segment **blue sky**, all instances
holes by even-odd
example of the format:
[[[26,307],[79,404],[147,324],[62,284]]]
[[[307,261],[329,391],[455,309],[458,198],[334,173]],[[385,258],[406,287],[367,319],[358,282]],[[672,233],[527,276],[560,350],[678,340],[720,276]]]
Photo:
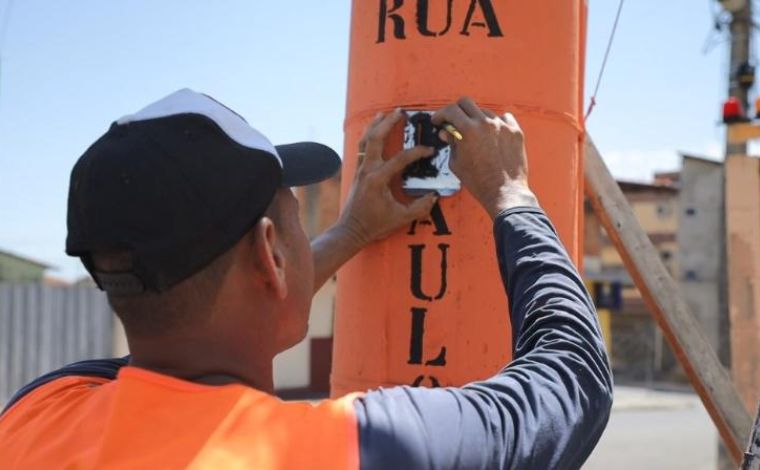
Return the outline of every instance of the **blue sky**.
[[[349,1],[157,0],[16,0],[13,5],[0,56],[0,248],[54,264],[53,275],[70,279],[85,274],[78,261],[63,254],[68,176],[74,161],[115,119],[185,85],[208,93],[233,107],[276,142],[310,138],[341,149],[348,48]],[[631,0],[626,3],[596,107],[587,126],[617,177],[644,181],[655,170],[677,168],[679,150],[720,158],[722,133],[717,121],[726,86],[727,44],[720,43],[706,55],[702,50],[712,27],[712,2],[687,0]],[[617,0],[590,0],[587,89],[594,85],[615,13]],[[0,20],[6,11],[10,0],[0,0]]]

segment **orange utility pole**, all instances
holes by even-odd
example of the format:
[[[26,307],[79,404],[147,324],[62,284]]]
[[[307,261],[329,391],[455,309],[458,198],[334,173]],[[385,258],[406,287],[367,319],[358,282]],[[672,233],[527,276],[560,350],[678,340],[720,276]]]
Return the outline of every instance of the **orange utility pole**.
[[[531,184],[576,263],[581,259],[582,201],[583,87],[586,11],[586,0],[569,0],[558,2],[529,2],[518,0],[451,0],[436,2],[425,0],[353,0],[352,10],[344,169],[342,187],[344,199],[356,167],[358,142],[364,128],[376,113],[401,107],[407,110],[435,110],[465,95],[497,113],[513,112],[525,130],[531,170]],[[492,375],[510,359],[512,349],[507,303],[500,279],[493,245],[491,220],[467,191],[463,190],[449,197],[442,197],[427,220],[418,221],[399,233],[362,251],[339,272],[331,385],[333,395],[385,385],[405,384],[423,386],[458,385]],[[401,150],[402,132],[399,128],[385,149],[386,159]],[[397,197],[406,198],[399,189]]]

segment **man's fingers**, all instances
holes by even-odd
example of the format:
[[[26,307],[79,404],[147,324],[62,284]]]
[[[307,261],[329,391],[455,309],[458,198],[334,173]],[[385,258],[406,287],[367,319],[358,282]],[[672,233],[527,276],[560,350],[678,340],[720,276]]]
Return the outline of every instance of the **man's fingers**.
[[[520,130],[520,126],[516,119],[512,113],[506,113],[503,115],[503,119],[510,128],[512,131]]]
[[[432,156],[435,151],[432,147],[419,146],[403,151],[389,159],[379,171],[382,173],[384,179],[389,180],[396,174],[400,172],[410,164],[422,158]]]
[[[434,113],[431,118],[432,123],[439,126],[446,122],[451,124],[461,131],[471,127],[473,123],[473,121],[458,104],[452,104],[441,109]]]
[[[420,219],[427,216],[431,211],[435,203],[438,199],[437,193],[430,193],[413,201],[407,207],[407,212],[409,220],[413,220]]]
[[[382,160],[382,154],[385,140],[391,129],[403,118],[403,112],[399,109],[397,109],[386,115],[376,123],[367,131],[366,138],[366,145],[364,151],[366,155],[365,162],[369,162],[376,163]]]
[[[498,117],[495,113],[490,110],[483,108],[482,111],[487,117],[494,119],[498,119]]]
[[[471,118],[475,120],[480,120],[485,119],[486,115],[477,105],[471,98],[467,97],[462,97],[458,102],[459,107]]]
[[[378,112],[369,124],[365,128],[363,135],[359,143],[359,152],[362,153],[366,152],[367,138],[370,130],[374,128],[385,116],[383,112]]]

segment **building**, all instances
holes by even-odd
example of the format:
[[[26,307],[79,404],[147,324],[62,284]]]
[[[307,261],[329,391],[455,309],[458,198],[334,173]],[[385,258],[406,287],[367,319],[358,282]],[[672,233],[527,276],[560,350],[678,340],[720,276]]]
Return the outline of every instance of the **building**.
[[[603,228],[588,202],[585,206],[584,223],[584,277],[595,301],[611,355],[612,366],[617,377],[632,380],[650,380],[681,379],[681,371],[625,267],[620,256]],[[678,230],[680,209],[679,190],[680,173],[663,173],[655,175],[653,183],[618,181],[619,185],[639,222],[660,254],[661,259],[672,275],[677,276],[679,267]]]
[[[679,268],[678,275],[679,287],[687,303],[699,322],[710,343],[725,364],[730,356],[728,316],[719,314],[727,310],[726,285],[724,256],[726,255],[725,224],[723,218],[724,194],[724,166],[722,162],[686,155],[682,156],[679,227],[677,242],[679,249]]]
[[[671,177],[666,180],[661,179],[652,184],[618,181],[619,185],[639,222],[650,238],[671,274],[676,274],[678,267],[678,256],[677,237],[679,214],[679,188],[676,180]],[[630,282],[622,260],[601,226],[589,203],[585,205],[584,237],[584,262],[586,274],[593,277],[601,276],[607,279],[626,283]],[[629,294],[631,289],[624,289]]]
[[[42,281],[46,270],[51,267],[44,263],[2,250],[0,250],[0,282],[7,282]]]

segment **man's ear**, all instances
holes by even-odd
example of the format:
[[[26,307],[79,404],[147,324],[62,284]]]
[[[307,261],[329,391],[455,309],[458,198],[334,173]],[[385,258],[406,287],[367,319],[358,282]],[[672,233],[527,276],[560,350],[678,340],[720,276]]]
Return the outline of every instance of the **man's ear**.
[[[260,219],[253,229],[254,245],[253,249],[257,259],[259,268],[265,284],[280,300],[284,299],[287,295],[287,287],[285,270],[286,266],[286,260],[282,248],[282,242],[278,238],[274,222],[269,218],[265,216]]]

